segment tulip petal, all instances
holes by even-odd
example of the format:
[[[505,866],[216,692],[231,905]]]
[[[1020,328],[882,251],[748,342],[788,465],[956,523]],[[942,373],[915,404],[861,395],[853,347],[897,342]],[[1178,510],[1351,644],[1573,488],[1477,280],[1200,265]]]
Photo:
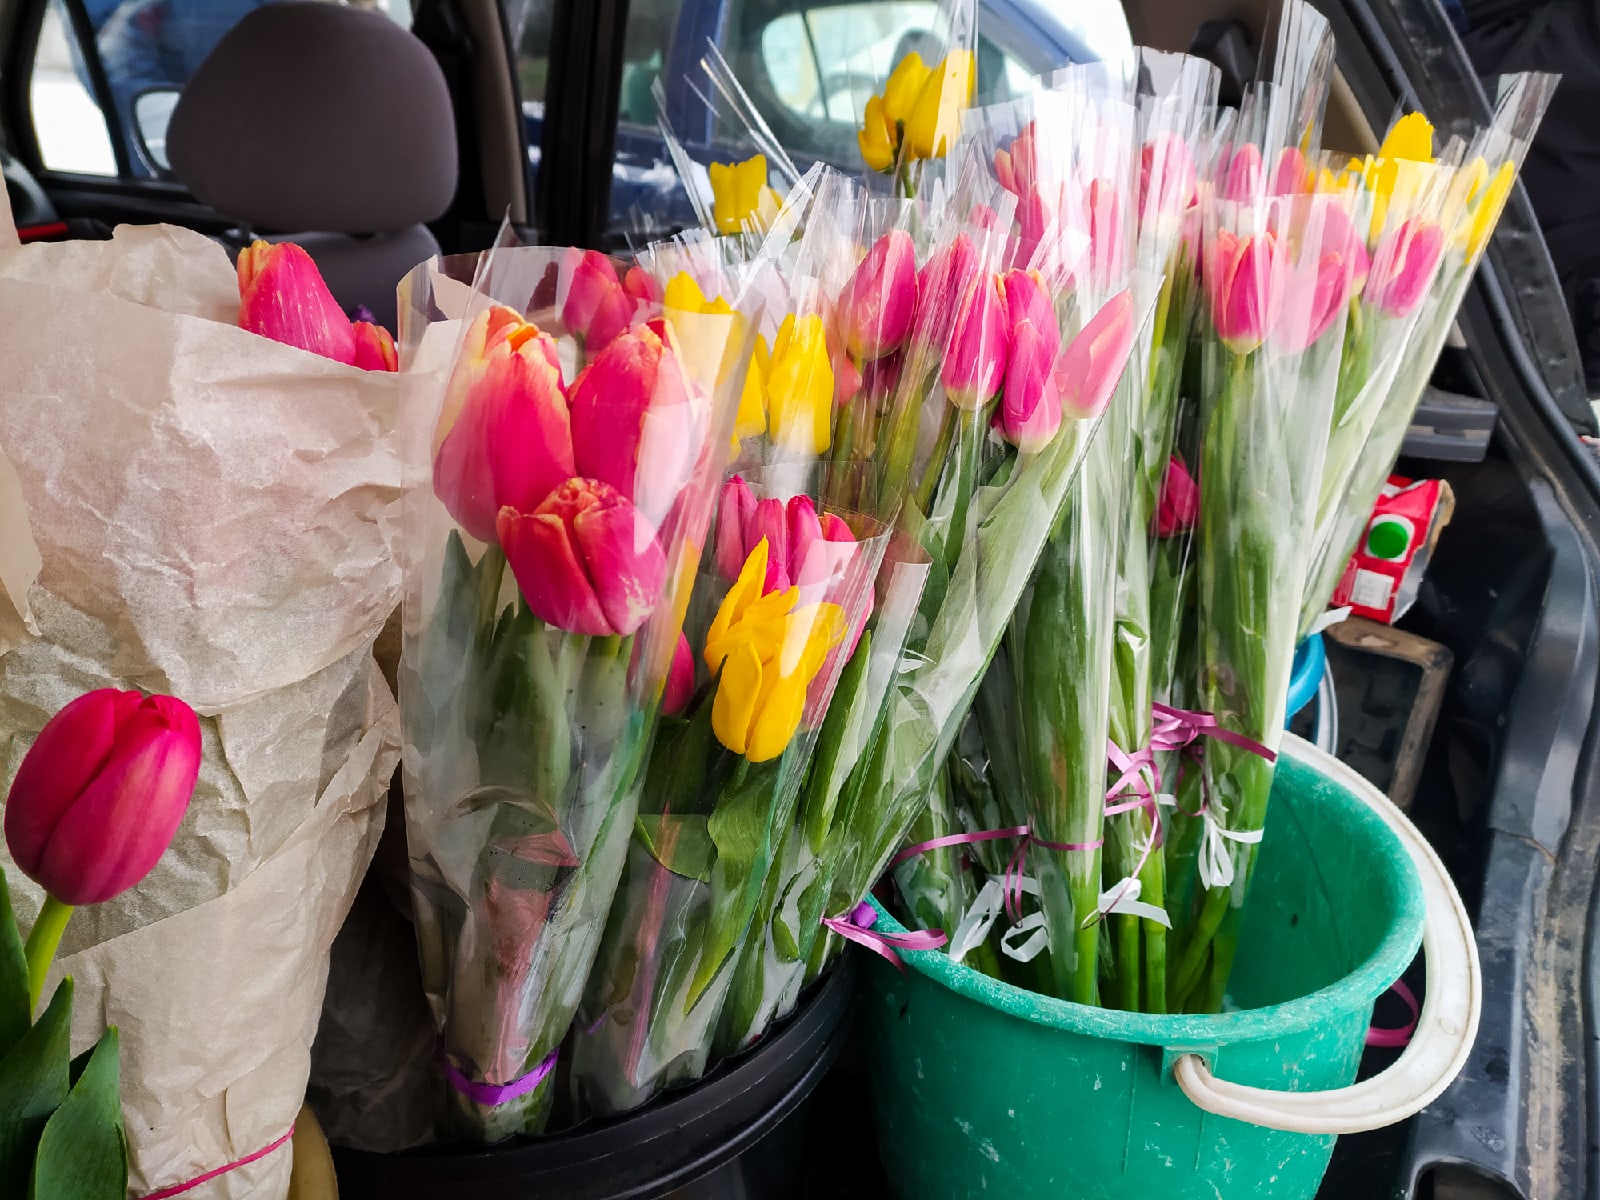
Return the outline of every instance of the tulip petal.
[[[1056,373],[1064,413],[1080,419],[1096,416],[1105,409],[1125,367],[1134,335],[1132,294],[1125,289],[1101,307],[1063,352],[1057,364]]]
[[[732,628],[752,602],[761,596],[768,564],[768,543],[761,538],[749,552],[736,580],[724,598],[707,633],[703,655],[708,669],[714,673],[719,669],[727,650],[725,643]]]
[[[572,519],[573,539],[611,632],[626,636],[637,631],[659,602],[666,575],[666,561],[652,527],[629,502],[619,496],[607,503],[597,504],[577,513]]]
[[[367,321],[358,321],[352,326],[356,344],[353,365],[364,370],[393,372],[398,370],[398,359],[394,341],[388,330]]]
[[[714,557],[719,575],[726,580],[736,579],[745,563],[749,522],[755,511],[757,499],[742,476],[734,475],[723,487],[718,514]]]
[[[750,724],[747,744],[743,752],[749,761],[755,763],[769,761],[782,755],[797,731],[804,711],[809,678],[796,673],[775,679],[766,690]]]
[[[694,689],[694,667],[692,651],[686,636],[680,633],[664,687],[661,709],[664,716],[676,716],[683,712],[692,697]]]
[[[357,346],[356,335],[347,316],[334,298],[309,254],[302,247],[290,242],[270,244],[258,240],[240,253],[237,270],[240,287],[240,328],[347,365],[355,364]]]
[[[571,632],[603,637],[613,632],[579,557],[566,522],[555,512],[524,514],[507,507],[500,512],[497,535],[523,596],[534,615],[548,624]]]
[[[719,741],[732,752],[742,755],[746,753],[752,725],[755,719],[763,675],[762,659],[753,646],[745,643],[735,647],[722,663],[712,710],[712,728]]]

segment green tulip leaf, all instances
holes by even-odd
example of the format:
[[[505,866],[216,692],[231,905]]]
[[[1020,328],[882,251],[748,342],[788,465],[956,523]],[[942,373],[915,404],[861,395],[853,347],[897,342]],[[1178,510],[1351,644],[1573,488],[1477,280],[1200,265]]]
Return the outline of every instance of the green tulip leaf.
[[[20,1197],[28,1194],[36,1149],[47,1121],[69,1095],[71,978],[62,981],[42,1016],[0,1062],[0,1196]]]
[[[636,818],[636,832],[645,847],[656,861],[673,873],[709,884],[718,852],[709,832],[707,818],[698,816],[666,816],[646,814]]]
[[[4,872],[0,869],[0,1059],[10,1053],[31,1027],[31,1013],[29,1001],[29,973],[22,940],[11,903],[8,884]]]
[[[65,1100],[45,1124],[33,1168],[30,1200],[54,1200],[59,1197],[71,1197],[75,1200],[123,1200],[127,1186],[127,1160],[119,1087],[119,1043],[115,1027],[108,1029],[90,1053]]]
[[[768,764],[750,764],[744,761],[721,793],[706,826],[717,851],[712,887],[712,906],[685,1010],[691,1010],[743,939],[753,916],[771,856],[771,827],[773,819],[773,793],[787,755]]]

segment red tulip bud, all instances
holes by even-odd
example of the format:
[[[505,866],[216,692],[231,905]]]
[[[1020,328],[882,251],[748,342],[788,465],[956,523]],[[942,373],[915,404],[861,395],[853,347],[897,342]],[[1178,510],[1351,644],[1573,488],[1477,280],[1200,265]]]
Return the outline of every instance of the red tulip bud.
[[[350,366],[356,363],[358,338],[347,316],[332,295],[310,255],[295,243],[270,244],[259,240],[239,253],[237,268],[241,305],[238,325],[245,330]]]
[[[687,638],[680,633],[665,684],[662,702],[662,713],[666,716],[676,716],[683,712],[692,697],[694,689],[694,658]]]
[[[128,890],[145,877],[167,849],[187,809],[198,778],[201,744],[198,720],[186,703],[169,696],[142,696],[139,692],[99,689],[73,700],[45,725],[18,769],[5,807],[5,836],[16,865],[58,900],[70,906],[102,902]]]
[[[597,636],[633,633],[644,623],[660,599],[666,573],[665,558],[650,523],[614,488],[595,479],[571,478],[529,514],[503,507],[497,521],[498,538],[529,609],[543,621],[566,631]]]
[[[1166,539],[1192,528],[1198,518],[1200,495],[1197,483],[1178,457],[1174,455],[1169,461],[1164,475],[1155,518],[1156,535]]]
[[[576,473],[606,482],[632,502],[653,526],[658,526],[670,511],[693,470],[705,434],[703,413],[690,393],[678,359],[658,330],[638,325],[612,341],[579,375],[569,393]]]

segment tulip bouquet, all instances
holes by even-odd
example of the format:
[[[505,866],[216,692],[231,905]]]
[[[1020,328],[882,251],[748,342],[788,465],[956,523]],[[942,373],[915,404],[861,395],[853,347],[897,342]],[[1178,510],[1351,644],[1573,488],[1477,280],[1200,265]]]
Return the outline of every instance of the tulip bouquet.
[[[82,695],[46,723],[14,774],[5,806],[5,836],[12,859],[46,894],[24,946],[17,928],[4,872],[0,870],[0,1090],[5,1106],[0,1119],[0,1191],[9,1196],[70,1196],[77,1200],[124,1200],[128,1171],[121,1099],[118,1029],[112,1025],[82,1058],[72,1061],[68,1043],[74,981],[63,977],[44,1012],[34,1021],[46,979],[74,906],[106,902],[138,884],[167,850],[195,791],[201,756],[199,723],[193,711],[175,698],[104,689]]]
[[[712,570],[700,573],[671,692],[679,710],[662,721],[641,797],[623,878],[574,1034],[573,1081],[581,1109],[613,1114],[642,1104],[662,1088],[703,1074],[741,949],[748,938],[844,663],[857,651],[888,533],[881,522],[831,508],[807,493],[786,496],[735,475],[724,488],[716,524]]]
[[[424,423],[433,486],[414,493],[405,520],[418,557],[408,567],[400,684],[407,726],[405,786],[413,897],[424,987],[440,1032],[442,1090],[454,1131],[484,1141],[541,1128],[552,1100],[554,1059],[576,1008],[628,853],[657,714],[708,523],[748,352],[747,325],[731,311],[692,311],[661,304],[662,283],[637,267],[622,271],[598,254],[503,247],[485,258],[442,401]]]
[[[400,575],[389,541],[403,481],[396,428],[402,390],[419,382],[390,371],[362,370],[239,326],[248,309],[303,326],[325,308],[296,275],[259,262],[242,296],[238,271],[217,243],[186,229],[121,226],[112,240],[0,248],[0,329],[4,330],[7,385],[0,399],[0,442],[9,461],[0,518],[0,587],[29,600],[25,621],[0,633],[0,781],[10,781],[48,718],[88,691],[180,694],[198,715],[200,769],[189,814],[138,888],[77,908],[62,937],[56,970],[73,978],[72,1052],[82,1053],[105,1026],[117,1025],[129,1192],[141,1195],[196,1185],[221,1198],[282,1194],[291,1170],[287,1136],[304,1102],[331,944],[383,830],[386,794],[400,752],[398,714],[372,648],[400,596]],[[7,870],[12,904],[23,927],[37,926],[44,895],[22,872]],[[23,525],[37,578],[17,592],[17,524]],[[141,811],[139,841],[159,827],[154,811]]]
[[[1347,346],[1346,357],[1368,368],[1366,381],[1344,366],[1316,515],[1312,563],[1301,615],[1302,634],[1316,626],[1349,559],[1395,457],[1464,294],[1500,214],[1555,82],[1547,74],[1509,77],[1488,126],[1478,131],[1460,156],[1447,147],[1436,158],[1432,152],[1431,128],[1420,113],[1399,119],[1376,160],[1350,163],[1347,169],[1360,172],[1378,198],[1374,216],[1372,276],[1352,325],[1362,330],[1358,358]],[[1449,168],[1458,156],[1464,165]]]

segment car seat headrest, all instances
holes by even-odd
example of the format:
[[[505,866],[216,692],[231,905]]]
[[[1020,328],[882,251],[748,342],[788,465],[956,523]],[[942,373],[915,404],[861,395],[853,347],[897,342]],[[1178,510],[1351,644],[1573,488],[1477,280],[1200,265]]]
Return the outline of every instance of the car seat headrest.
[[[419,40],[382,13],[319,0],[284,0],[253,9],[220,40],[186,85],[168,126],[167,147],[172,169],[202,202],[233,218],[262,229],[368,233],[392,231],[434,220],[448,208],[456,187],[457,151],[453,111],[447,86],[435,58]]]

